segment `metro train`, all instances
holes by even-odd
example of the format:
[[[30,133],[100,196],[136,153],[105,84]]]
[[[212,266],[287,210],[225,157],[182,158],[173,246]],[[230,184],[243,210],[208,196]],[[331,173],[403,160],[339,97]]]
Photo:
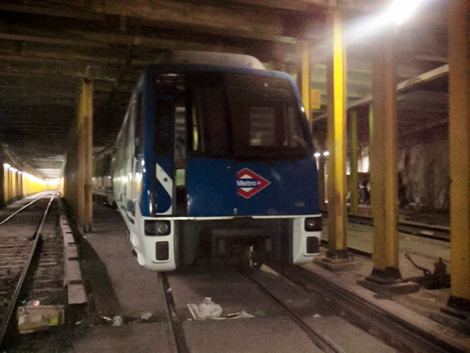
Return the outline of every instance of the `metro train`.
[[[289,74],[267,70],[259,60],[248,55],[177,51],[162,54],[155,64],[147,67],[141,75],[135,87],[116,143],[112,161],[114,199],[129,231],[129,238],[139,264],[150,270],[159,271],[170,271],[208,258],[215,262],[239,260],[247,266],[258,267],[266,260],[300,264],[312,261],[319,251],[321,220],[319,206],[317,173],[312,142],[297,86]]]

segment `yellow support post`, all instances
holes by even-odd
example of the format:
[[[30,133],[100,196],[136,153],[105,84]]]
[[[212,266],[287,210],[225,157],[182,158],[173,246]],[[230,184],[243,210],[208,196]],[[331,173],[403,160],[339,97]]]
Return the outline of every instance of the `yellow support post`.
[[[470,37],[470,6],[468,1],[459,0],[449,2],[449,16],[448,20],[449,38],[449,122],[450,144],[450,176],[452,181],[450,191],[450,218],[451,240],[451,295],[448,302],[448,307],[462,311],[470,315],[470,74],[468,70]]]
[[[371,275],[366,279],[383,284],[391,284],[401,280],[401,275],[398,266],[398,249],[397,208],[397,140],[395,64],[394,55],[394,33],[390,31],[376,43],[373,61],[373,111],[370,115],[371,123],[371,134],[370,147],[371,165],[370,169],[371,179],[371,209],[374,220],[374,267]]]
[[[301,44],[301,91],[302,101],[303,105],[310,129],[312,128],[311,114],[310,97],[310,55],[309,50],[310,50],[308,41],[302,39]]]
[[[82,90],[79,121],[79,173],[80,177],[79,186],[79,208],[80,212],[79,216],[84,232],[91,232],[93,206],[92,199],[92,141],[93,131],[92,127],[93,117],[93,82],[84,78],[82,81]]]
[[[8,169],[9,168],[5,167],[5,162],[2,166],[3,171],[2,172],[3,188],[0,192],[2,192],[3,197],[2,199],[3,201],[2,207],[6,205],[8,201]]]
[[[419,284],[412,282],[403,282],[399,268],[399,242],[397,226],[397,215],[398,211],[397,198],[397,129],[396,106],[396,94],[394,48],[395,37],[393,31],[388,31],[375,43],[374,48],[372,73],[373,107],[370,111],[370,151],[371,163],[370,167],[371,185],[371,209],[374,222],[373,234],[374,238],[373,269],[371,275],[358,283],[367,288],[378,293],[387,294],[405,294],[419,291]]]
[[[2,208],[5,206],[6,202],[5,194],[6,190],[5,185],[5,169],[3,161],[0,158],[0,170],[1,168],[0,177],[0,208]]]
[[[350,196],[350,213],[354,215],[358,215],[358,153],[357,155],[358,149],[357,120],[357,111],[353,110],[350,117],[350,144],[351,148],[350,153],[351,153],[350,164],[350,182],[349,186]]]
[[[346,151],[345,142],[346,118],[346,90],[345,49],[343,44],[342,31],[341,15],[338,10],[330,14],[330,21],[333,34],[333,54],[331,59],[328,64],[328,148],[329,152],[328,163],[328,245],[327,260],[332,261],[338,260],[342,262],[349,260],[347,249],[347,237],[346,226],[347,222],[346,201],[346,165],[345,161]]]
[[[8,169],[7,172],[7,179],[6,177],[7,183],[7,191],[8,189],[7,195],[7,199],[6,199],[9,203],[13,197],[12,185],[11,178],[11,173],[12,175],[11,169]]]
[[[83,79],[82,82],[82,90],[80,96],[79,109],[78,114],[77,137],[77,148],[78,164],[77,168],[78,170],[76,184],[77,200],[76,198],[79,223],[83,228],[84,223],[85,213],[85,206],[84,187],[85,183],[84,178],[84,166],[85,162],[84,143],[84,124],[86,107],[85,100],[85,89],[86,89]]]

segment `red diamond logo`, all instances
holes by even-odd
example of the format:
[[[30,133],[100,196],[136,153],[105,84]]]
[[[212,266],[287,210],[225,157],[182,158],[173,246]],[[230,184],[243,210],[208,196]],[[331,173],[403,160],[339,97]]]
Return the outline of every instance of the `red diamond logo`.
[[[267,187],[271,182],[270,182],[264,178],[247,168],[245,168],[237,172],[236,176],[237,190],[237,194],[247,199],[248,199]]]

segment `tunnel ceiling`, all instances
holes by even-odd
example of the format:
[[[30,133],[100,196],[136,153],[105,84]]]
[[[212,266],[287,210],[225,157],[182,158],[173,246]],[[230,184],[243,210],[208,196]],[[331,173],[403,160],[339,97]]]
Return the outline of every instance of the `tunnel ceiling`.
[[[82,79],[94,79],[94,147],[101,148],[112,143],[115,138],[124,114],[132,89],[141,70],[163,52],[169,50],[195,50],[240,53],[256,56],[271,68],[295,74],[299,71],[299,39],[309,40],[312,45],[312,88],[321,90],[323,107],[314,114],[316,120],[322,119],[326,110],[326,66],[328,30],[326,16],[331,7],[336,6],[336,0],[151,0],[129,1],[85,0],[53,0],[41,1],[1,0],[0,6],[0,140],[14,157],[38,170],[45,177],[58,177],[75,121]],[[402,26],[397,35],[397,81],[404,82],[399,93],[398,112],[400,130],[419,129],[427,124],[445,123],[447,116],[447,73],[444,66],[447,62],[446,2],[442,0],[432,0],[408,23]],[[371,39],[348,38],[348,103],[363,108],[371,94]],[[346,33],[352,33],[353,26],[380,10],[382,1],[351,0],[339,2],[348,19],[345,23]],[[367,136],[367,126],[363,125],[359,136]]]

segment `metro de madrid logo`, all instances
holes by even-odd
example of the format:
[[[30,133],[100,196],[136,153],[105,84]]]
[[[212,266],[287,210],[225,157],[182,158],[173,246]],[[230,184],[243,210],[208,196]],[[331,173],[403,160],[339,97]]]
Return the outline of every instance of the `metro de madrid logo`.
[[[269,181],[247,168],[245,168],[236,173],[237,194],[245,198],[246,200],[250,198],[264,189],[272,183]]]

